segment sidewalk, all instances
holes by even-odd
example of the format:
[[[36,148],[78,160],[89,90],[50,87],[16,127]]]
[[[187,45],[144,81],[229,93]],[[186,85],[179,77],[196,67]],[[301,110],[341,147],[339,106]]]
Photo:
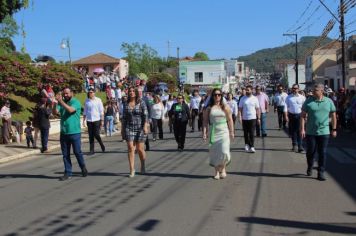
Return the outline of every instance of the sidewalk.
[[[29,157],[32,155],[36,155],[41,153],[40,150],[41,145],[40,136],[37,141],[37,145],[39,148],[35,149],[31,148],[27,148],[26,140],[24,140],[20,143],[16,143],[16,142],[5,145],[0,144],[0,164],[24,158]],[[60,148],[60,140],[59,142],[60,134],[58,133],[49,136],[48,147],[48,151],[51,151]],[[88,143],[89,139],[87,130],[86,128],[82,128],[82,143]],[[113,133],[113,135],[120,135],[119,131]],[[118,125],[116,130],[121,130],[120,125]],[[101,133],[101,137],[105,137],[105,134]],[[41,154],[44,156],[47,154]]]

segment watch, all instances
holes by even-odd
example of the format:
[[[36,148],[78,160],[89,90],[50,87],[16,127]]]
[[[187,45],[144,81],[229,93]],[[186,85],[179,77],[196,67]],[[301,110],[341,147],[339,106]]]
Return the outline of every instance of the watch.
[[[332,131],[337,131],[337,129],[332,129]]]

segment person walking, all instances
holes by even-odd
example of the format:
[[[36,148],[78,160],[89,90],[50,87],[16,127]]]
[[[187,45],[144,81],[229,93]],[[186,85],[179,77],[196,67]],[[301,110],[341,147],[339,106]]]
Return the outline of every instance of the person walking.
[[[1,109],[0,114],[0,116],[2,120],[2,134],[3,144],[8,144],[10,141],[10,134],[12,133],[11,126],[11,117],[12,117],[10,109],[10,101],[8,100],[6,100],[4,105]]]
[[[242,124],[244,134],[245,146],[245,151],[248,152],[255,153],[254,140],[254,132],[256,128],[256,122],[260,123],[260,110],[259,103],[258,99],[254,96],[252,94],[252,87],[253,86],[249,85],[245,88],[246,91],[246,95],[240,100],[239,105],[239,119]]]
[[[153,129],[153,141],[156,141],[157,135],[157,128],[158,130],[158,135],[159,139],[163,139],[163,124],[164,110],[164,106],[162,103],[159,95],[155,95],[154,98],[154,102],[152,106],[151,107],[150,117],[151,117]]]
[[[68,88],[64,88],[61,93],[57,94],[56,99],[58,102],[57,106],[53,108],[53,113],[60,115],[61,120],[60,121],[60,142],[64,165],[64,175],[60,177],[60,181],[71,179],[72,175],[72,163],[70,157],[70,150],[72,145],[73,151],[82,172],[82,176],[85,177],[89,174],[88,173],[83,156],[81,148],[81,128],[80,124],[81,104],[77,99],[73,97],[73,92]]]
[[[306,99],[303,95],[299,94],[299,85],[297,84],[293,84],[292,89],[292,93],[286,97],[286,104],[284,112],[287,112],[288,115],[286,121],[288,122],[289,132],[289,136],[291,137],[292,141],[292,151],[302,153],[304,150],[302,144],[302,140],[300,134],[300,118],[302,110],[302,107]]]
[[[217,88],[212,91],[212,96],[208,105],[204,111],[203,120],[203,140],[205,141],[209,136],[209,147],[210,165],[215,168],[215,172],[214,179],[218,180],[218,179],[227,177],[226,167],[230,162],[231,158],[230,151],[230,141],[234,139],[234,127],[232,118],[232,114],[229,106],[223,103],[222,95],[222,91]]]
[[[41,101],[37,103],[33,111],[32,121],[32,125],[34,129],[34,146],[35,150],[37,147],[37,143],[38,137],[40,133],[39,125],[40,127],[38,116],[38,111],[41,105]],[[53,110],[53,107],[52,108]]]
[[[287,115],[285,111],[285,106],[286,106],[285,102],[288,95],[288,94],[283,91],[283,87],[282,85],[278,85],[278,92],[275,94],[274,99],[274,112],[277,112],[278,116],[278,118],[279,130],[287,128],[286,127],[286,119]]]
[[[139,97],[138,90],[131,86],[128,90],[128,102],[124,105],[122,123],[124,132],[125,132],[124,136],[126,139],[128,150],[128,156],[130,173],[129,176],[131,178],[135,176],[135,167],[134,163],[135,153],[136,148],[141,162],[141,175],[146,173],[145,166],[146,154],[144,148],[144,143],[146,139],[148,132],[149,121],[148,116],[148,110],[145,102]]]
[[[227,96],[227,104],[229,105],[231,113],[232,113],[232,117],[233,123],[235,126],[235,122],[238,114],[238,107],[237,103],[233,97],[232,93],[228,93]]]
[[[95,145],[94,142],[94,138],[96,139],[101,147],[102,152],[105,152],[105,147],[102,140],[100,136],[100,130],[102,126],[103,128],[104,122],[104,111],[103,104],[101,99],[95,96],[95,91],[92,87],[88,91],[87,98],[85,101],[83,115],[83,126],[85,126],[85,123],[88,128],[89,140],[90,150],[88,155],[94,155],[95,153],[94,149]]]
[[[173,131],[173,123],[171,118],[172,117],[168,115],[170,114],[168,114],[172,107],[174,103],[173,95],[171,94],[170,93],[166,104],[167,111],[166,113],[168,117],[168,124],[170,132],[171,134]]]
[[[326,162],[326,151],[330,134],[329,121],[329,117],[331,117],[331,126],[332,124],[331,136],[335,138],[337,134],[337,129],[336,109],[334,103],[328,98],[324,96],[324,84],[315,84],[313,92],[313,96],[308,98],[302,106],[301,120],[300,127],[301,137],[306,139],[307,174],[308,176],[312,176],[313,165],[316,155],[318,155],[318,174],[317,179],[324,182],[326,179],[324,174]]]
[[[105,122],[104,127],[106,136],[110,136],[111,137],[114,130],[114,118],[116,115],[117,110],[116,109],[115,104],[116,102],[112,100],[108,100],[104,109],[105,119],[104,117]]]
[[[184,98],[182,94],[177,95],[177,103],[173,104],[173,105],[169,113],[173,121],[173,126],[175,139],[178,145],[178,149],[179,151],[183,151],[185,143],[186,131],[187,124],[191,117],[190,116],[190,111],[188,105],[185,103]]]
[[[49,103],[47,98],[42,98],[40,104],[40,105],[36,111],[36,115],[35,115],[38,120],[38,126],[41,136],[41,150],[40,148],[41,153],[49,152],[48,151],[48,141],[49,137],[50,121],[50,116],[52,113],[53,105],[54,104],[50,102]]]
[[[204,105],[206,98],[207,97],[203,95],[199,105],[199,109],[198,124],[198,129],[199,131],[202,130],[203,124],[203,119]]]
[[[191,98],[190,103],[191,122],[191,132],[194,132],[195,126],[195,118],[198,117],[199,113],[199,105],[201,100],[201,96],[200,98],[198,90],[194,90],[193,95]]]
[[[256,136],[259,137],[261,136],[261,132],[262,133],[262,137],[266,137],[267,136],[266,127],[267,114],[269,111],[269,99],[267,95],[263,92],[262,93],[261,88],[260,86],[256,86],[255,91],[256,89],[256,96],[259,102],[260,109],[261,115],[260,120],[261,118],[260,123],[258,121],[256,124]]]

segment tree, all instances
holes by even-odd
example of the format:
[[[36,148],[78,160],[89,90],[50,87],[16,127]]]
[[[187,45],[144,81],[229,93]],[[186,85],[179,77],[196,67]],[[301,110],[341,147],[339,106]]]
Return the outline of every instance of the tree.
[[[204,52],[197,52],[196,54],[195,52],[194,59],[197,59],[203,61],[208,61],[209,59],[208,55]]]
[[[14,13],[15,13],[23,8],[27,8],[29,5],[29,0],[0,0],[0,23],[3,23],[3,20],[8,16],[12,17]]]
[[[135,76],[140,73],[143,73],[148,74],[158,70],[158,60],[157,62],[158,55],[157,51],[152,48],[146,44],[142,45],[136,42],[137,43],[128,44],[130,43],[124,43],[121,45],[121,49],[126,55],[125,59],[129,62],[129,74],[133,76]]]

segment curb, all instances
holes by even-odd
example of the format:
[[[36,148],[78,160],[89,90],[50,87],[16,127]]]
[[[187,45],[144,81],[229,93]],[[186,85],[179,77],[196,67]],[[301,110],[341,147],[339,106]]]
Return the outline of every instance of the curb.
[[[0,158],[0,165],[3,164],[7,164],[12,161],[25,159],[30,156],[33,155],[42,154],[40,151],[40,149],[36,149],[28,151],[22,153],[16,154],[2,158]],[[53,144],[55,145],[48,146],[48,150],[51,151],[60,148],[60,144]],[[83,139],[82,138],[82,143],[85,143],[89,141],[89,138],[87,137]],[[119,132],[115,132],[112,136],[116,136],[120,135]],[[106,135],[104,134],[99,135],[102,137],[106,137]],[[43,155],[45,155],[44,153]]]

